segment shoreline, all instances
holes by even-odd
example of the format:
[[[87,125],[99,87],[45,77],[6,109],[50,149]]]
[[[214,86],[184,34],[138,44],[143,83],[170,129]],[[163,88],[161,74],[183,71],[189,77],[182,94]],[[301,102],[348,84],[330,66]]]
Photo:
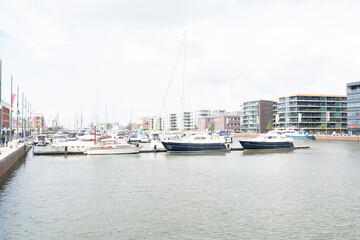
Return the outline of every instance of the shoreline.
[[[360,141],[360,136],[340,136],[322,135],[313,135],[315,136],[315,140],[324,140],[341,141]],[[254,134],[238,133],[234,133],[233,136],[236,137],[243,137],[254,138],[259,136],[261,134]]]

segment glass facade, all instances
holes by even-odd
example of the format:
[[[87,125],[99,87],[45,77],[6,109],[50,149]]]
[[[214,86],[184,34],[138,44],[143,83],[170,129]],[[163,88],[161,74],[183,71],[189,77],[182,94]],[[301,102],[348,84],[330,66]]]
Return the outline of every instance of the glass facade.
[[[300,130],[301,129],[305,129],[311,132],[318,133],[322,132],[330,134],[334,132],[339,133],[347,132],[347,105],[346,96],[302,95],[297,95],[295,96],[288,96],[279,98],[275,117],[275,127],[282,129],[286,129],[291,128]]]
[[[347,102],[348,110],[347,108],[348,118],[348,124],[347,122],[348,133],[351,135],[360,135],[360,82],[353,82],[347,84]]]

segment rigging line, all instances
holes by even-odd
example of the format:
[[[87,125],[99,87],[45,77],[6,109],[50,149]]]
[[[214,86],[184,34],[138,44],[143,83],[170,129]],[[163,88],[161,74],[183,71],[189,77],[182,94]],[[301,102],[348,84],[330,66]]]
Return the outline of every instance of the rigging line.
[[[184,47],[185,47],[185,38],[184,40],[178,54],[175,65],[174,66],[172,74],[170,78],[170,80],[165,94],[163,102],[161,108],[159,116],[161,116],[167,97],[169,90],[175,74],[180,57]]]

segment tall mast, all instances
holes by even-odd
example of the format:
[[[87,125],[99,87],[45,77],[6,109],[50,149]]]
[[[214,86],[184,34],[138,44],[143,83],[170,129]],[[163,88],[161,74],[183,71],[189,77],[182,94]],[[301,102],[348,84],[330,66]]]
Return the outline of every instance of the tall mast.
[[[186,51],[186,34],[187,32],[185,30],[184,37],[184,46],[183,63],[183,68],[182,91],[182,95],[181,100],[182,104],[181,108],[181,115],[180,119],[182,119],[182,122],[180,126],[180,129],[183,130],[185,129],[185,121],[184,117],[185,105],[185,69]]]

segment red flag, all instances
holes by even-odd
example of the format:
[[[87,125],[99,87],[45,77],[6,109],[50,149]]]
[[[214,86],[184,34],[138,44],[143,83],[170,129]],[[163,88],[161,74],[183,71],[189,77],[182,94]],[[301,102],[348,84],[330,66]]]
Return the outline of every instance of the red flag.
[[[326,112],[326,121],[329,122],[330,120],[330,112]]]
[[[16,94],[12,94],[11,99],[11,114],[13,111],[13,104]]]

